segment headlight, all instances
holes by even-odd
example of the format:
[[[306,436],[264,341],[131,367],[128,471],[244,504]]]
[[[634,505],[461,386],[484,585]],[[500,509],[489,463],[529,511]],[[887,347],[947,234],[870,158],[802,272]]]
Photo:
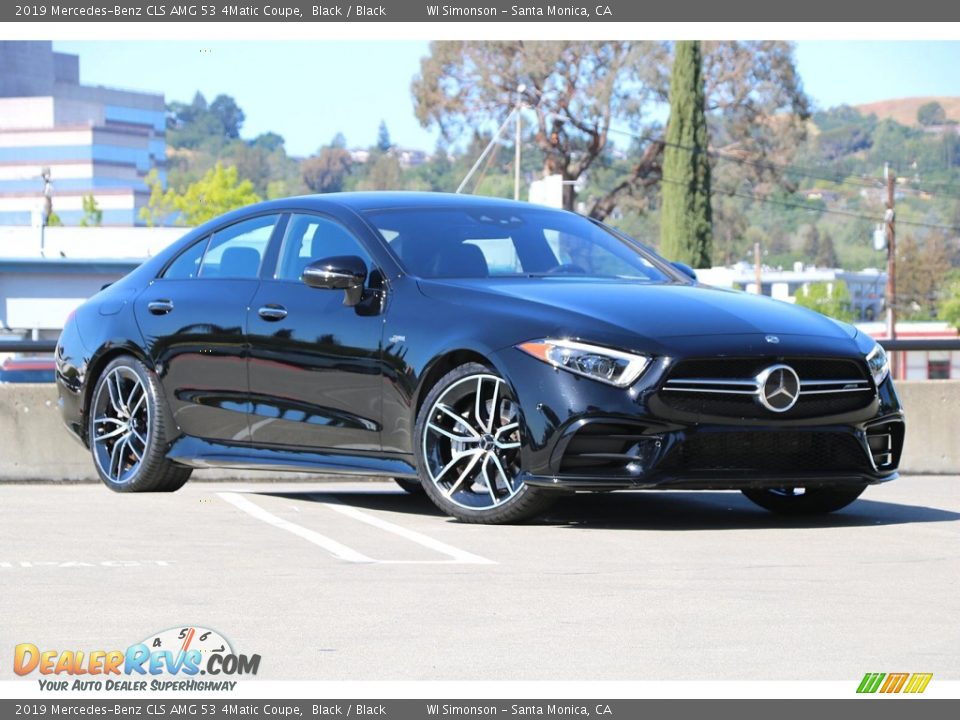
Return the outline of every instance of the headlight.
[[[629,386],[642,374],[649,362],[649,358],[643,355],[628,353],[607,348],[568,340],[545,339],[522,343],[516,347],[542,361],[571,372],[619,387]]]
[[[866,355],[866,360],[872,376],[877,386],[883,382],[889,374],[890,368],[889,361],[885,351],[879,344],[876,344],[872,350]]]

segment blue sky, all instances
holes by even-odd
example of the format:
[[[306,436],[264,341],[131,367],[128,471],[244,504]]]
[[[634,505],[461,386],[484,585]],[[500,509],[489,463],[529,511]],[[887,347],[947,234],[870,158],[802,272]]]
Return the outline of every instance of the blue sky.
[[[438,133],[421,128],[413,114],[409,84],[429,46],[420,41],[149,42],[55,42],[55,49],[81,55],[81,80],[85,83],[163,92],[168,100],[190,100],[198,89],[211,99],[218,93],[232,94],[246,113],[244,137],[272,130],[286,137],[288,153],[306,155],[328,142],[337,131],[344,133],[350,146],[373,144],[381,118],[386,120],[393,141],[407,147],[433,149]],[[960,42],[933,42],[805,41],[797,43],[797,63],[807,91],[819,108],[899,97],[933,95],[960,95]]]

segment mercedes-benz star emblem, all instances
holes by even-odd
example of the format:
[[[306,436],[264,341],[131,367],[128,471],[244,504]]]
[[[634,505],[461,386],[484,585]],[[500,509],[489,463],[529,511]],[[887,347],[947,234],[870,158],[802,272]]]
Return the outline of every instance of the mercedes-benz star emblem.
[[[768,343],[774,344],[778,344],[780,341],[779,337],[775,335],[766,335],[764,340]]]
[[[764,407],[773,412],[782,413],[791,409],[797,402],[800,392],[800,381],[795,371],[787,365],[780,364],[768,367],[756,376],[758,391],[758,400]]]

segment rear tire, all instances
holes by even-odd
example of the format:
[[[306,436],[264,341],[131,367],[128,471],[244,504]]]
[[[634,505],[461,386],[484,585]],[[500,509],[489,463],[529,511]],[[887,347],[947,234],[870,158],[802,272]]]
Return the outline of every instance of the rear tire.
[[[780,489],[770,488],[752,488],[742,490],[743,494],[754,503],[765,509],[778,514],[795,516],[825,514],[839,510],[847,506],[857,499],[865,491],[865,486],[851,487],[787,488]]]
[[[522,484],[520,459],[523,440],[519,407],[508,384],[492,368],[476,363],[468,363],[453,370],[439,380],[426,397],[419,413],[415,429],[415,456],[424,491],[440,510],[464,522],[494,524],[518,522],[542,513],[554,502],[556,495]]]
[[[412,495],[420,495],[424,493],[423,487],[420,481],[416,480],[401,478],[394,478],[395,483],[406,492]]]
[[[94,389],[87,419],[90,448],[98,475],[107,487],[118,492],[172,492],[183,486],[193,470],[170,462],[165,455],[170,438],[167,429],[167,410],[161,388],[155,374],[133,356],[121,356],[110,362],[100,375]]]

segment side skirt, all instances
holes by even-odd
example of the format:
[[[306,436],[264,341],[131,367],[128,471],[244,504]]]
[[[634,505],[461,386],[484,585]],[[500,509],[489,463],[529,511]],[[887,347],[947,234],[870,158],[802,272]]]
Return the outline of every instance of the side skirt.
[[[285,448],[265,448],[212,442],[192,437],[184,436],[173,443],[167,454],[168,459],[183,465],[196,468],[230,468],[275,471],[311,472],[353,475],[361,475],[417,479],[417,475],[412,457],[387,453],[367,453],[347,454],[323,450],[300,450]]]

